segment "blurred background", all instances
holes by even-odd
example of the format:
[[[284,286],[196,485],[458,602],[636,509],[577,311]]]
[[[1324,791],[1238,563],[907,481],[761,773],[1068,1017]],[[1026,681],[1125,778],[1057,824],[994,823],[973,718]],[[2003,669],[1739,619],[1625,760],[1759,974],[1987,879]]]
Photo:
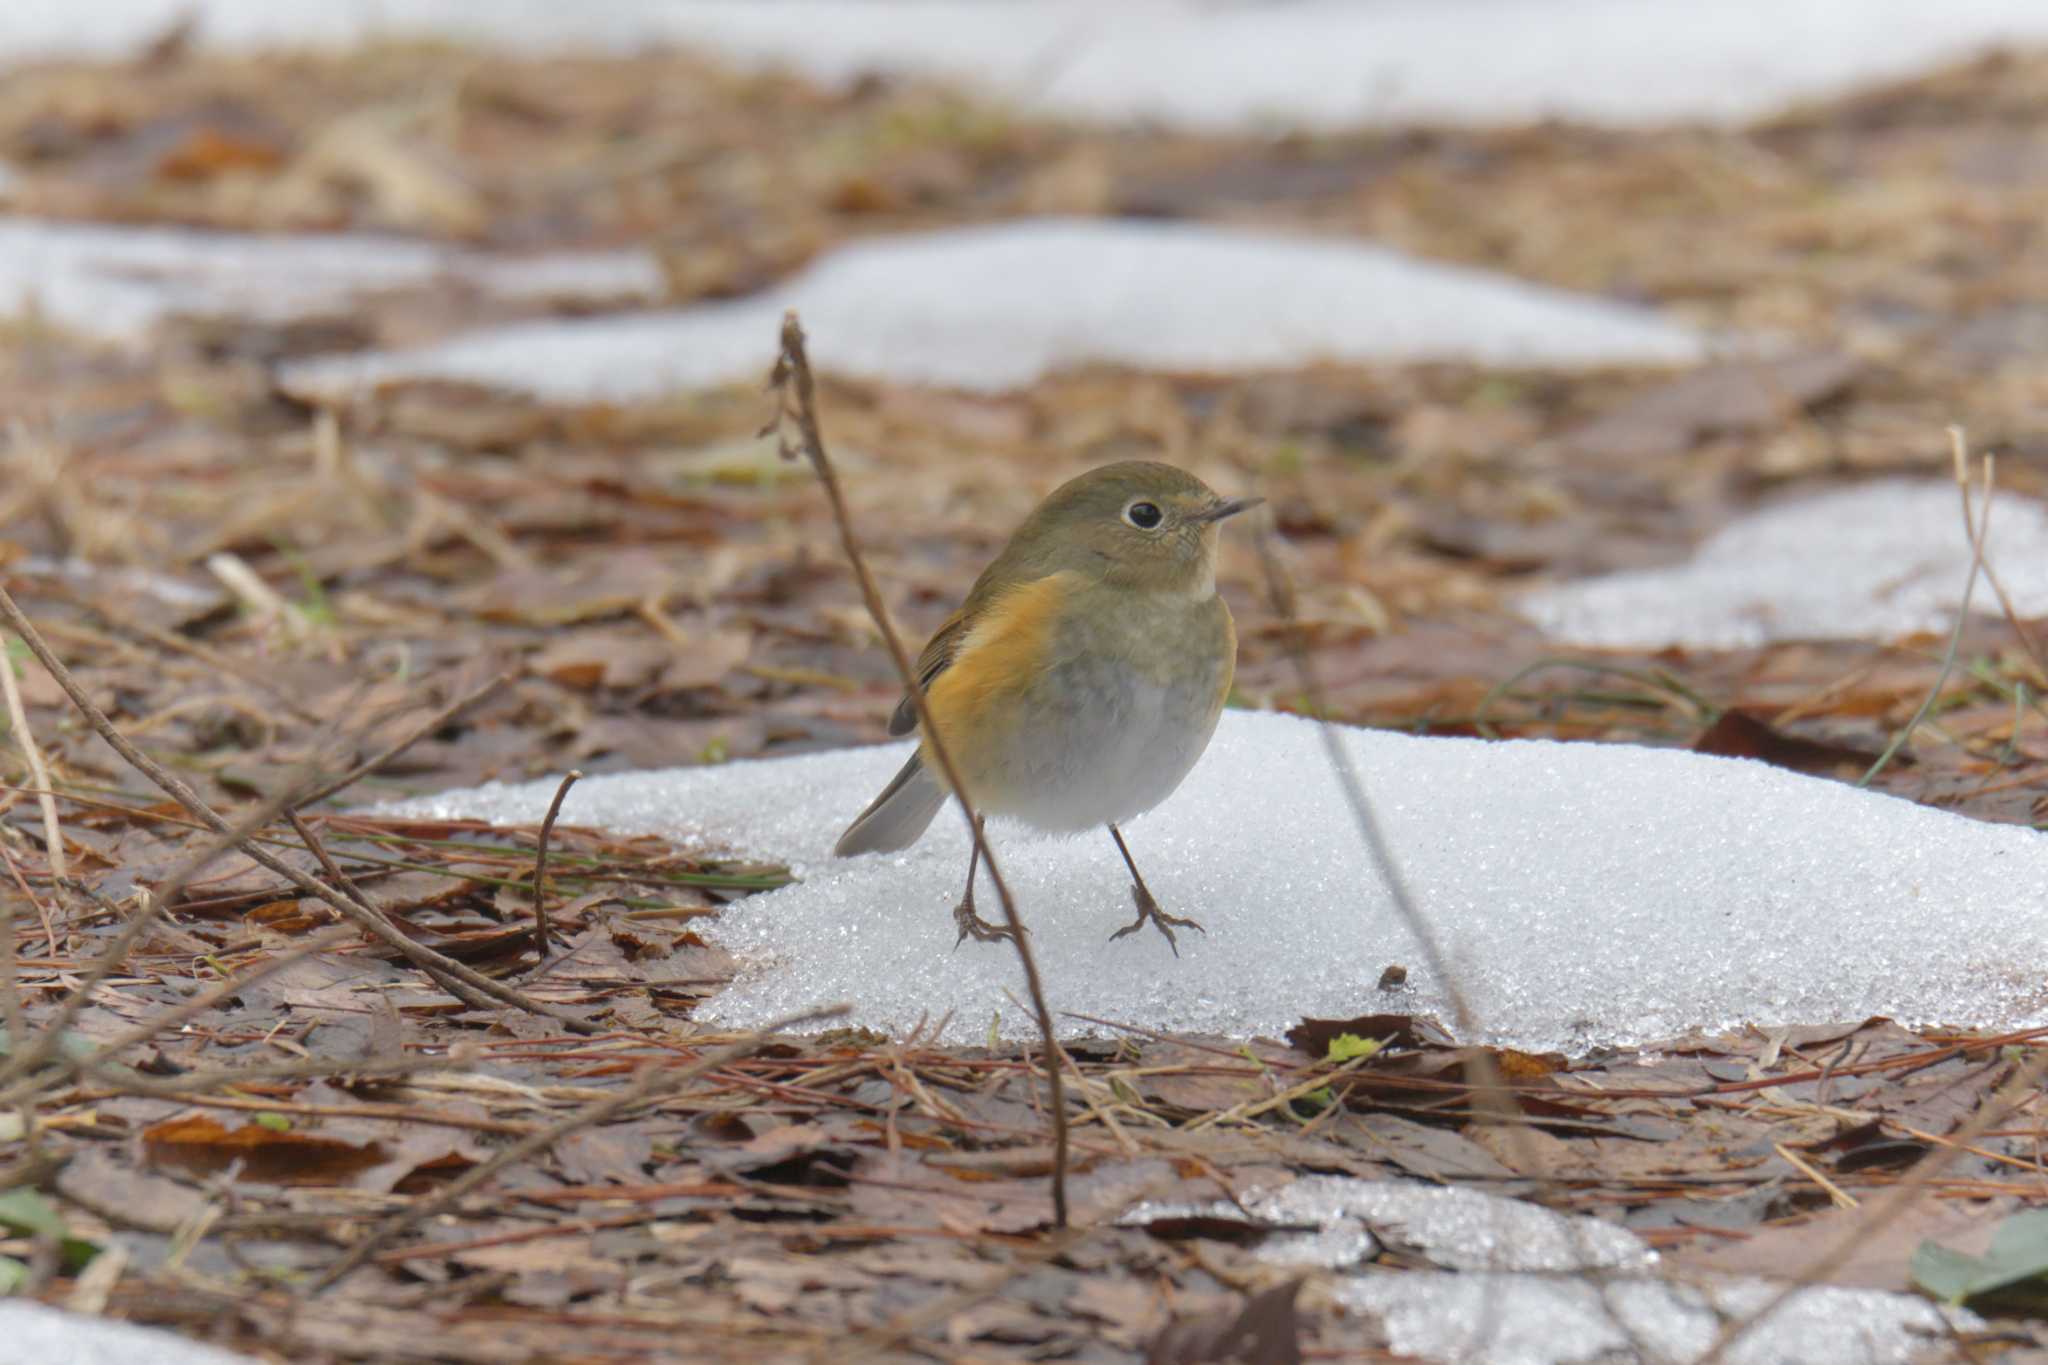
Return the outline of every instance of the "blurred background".
[[[310,3],[13,0],[0,17],[0,567],[115,716],[223,798],[260,790],[351,721],[366,752],[501,671],[510,679],[358,795],[392,795],[489,778],[698,762],[878,740],[895,689],[807,474],[758,437],[779,316],[800,308],[825,375],[825,422],[892,609],[911,636],[935,627],[1033,501],[1077,470],[1123,457],[1172,460],[1228,491],[1263,492],[1329,707],[1344,720],[1436,732],[1612,738],[1761,751],[1815,771],[1857,773],[1927,692],[1971,559],[1951,478],[1951,424],[2001,457],[1991,557],[2018,618],[2048,614],[2048,521],[2039,505],[2048,396],[2048,11],[2033,3],[1808,0],[1665,7],[1597,0],[1048,4],[884,0]],[[2034,820],[2028,726],[2039,663],[1982,589],[1937,733],[1881,782],[1997,818]],[[1245,642],[1236,705],[1304,706],[1249,536],[1236,536],[1223,575]],[[53,684],[24,680],[67,778],[120,790],[138,781],[61,715]]]
[[[295,1360],[764,1358],[764,1352],[1184,1361],[1255,1356],[1474,1358],[1444,1333],[1503,1325],[1502,1350],[1619,1358],[1665,1330],[1675,1359],[1775,1291],[1697,1292],[1685,1275],[1806,1276],[1820,1247],[1856,1247],[1832,1283],[1963,1296],[2045,1262],[2033,1203],[2035,1033],[1917,1035],[1884,1018],[1963,981],[1962,1021],[2041,1014],[2017,832],[1969,825],[1832,788],[1731,767],[1758,800],[1629,800],[1601,774],[1671,755],[1392,744],[1545,767],[1557,840],[1530,836],[1531,790],[1384,764],[1364,778],[1415,827],[1447,810],[1436,860],[1474,866],[1433,905],[1513,1016],[1537,1003],[1582,1043],[1653,1007],[1801,1026],[1579,1058],[1498,1054],[1543,1125],[1522,1135],[1456,1091],[1467,1055],[1431,1022],[1432,966],[1386,938],[1269,916],[1313,881],[1263,842],[1183,913],[1259,924],[1263,963],[1210,939],[1210,979],[1291,1014],[1314,988],[1372,1013],[1226,1044],[1154,1031],[1218,1017],[1190,961],[1091,973],[1118,993],[1069,1017],[1132,1034],[1074,1045],[1075,1233],[1048,1234],[1046,1104],[992,1008],[985,1047],[937,1047],[965,969],[891,967],[916,1028],[836,1031],[731,1061],[627,1122],[594,1126],[719,1027],[698,1005],[774,952],[712,920],[734,898],[788,883],[790,850],[619,835],[579,787],[555,828],[361,810],[489,780],[697,765],[879,742],[899,691],[813,475],[762,435],[781,319],[800,311],[819,367],[823,426],[889,610],[914,642],[937,626],[1040,496],[1091,465],[1156,458],[1269,504],[1226,530],[1220,578],[1242,646],[1233,704],[1426,734],[1631,742],[1747,756],[1997,822],[2048,824],[2040,621],[2048,607],[2048,7],[2039,0],[836,0],[0,0],[0,581],[115,726],[254,835],[183,880],[210,836],[102,741],[14,635],[2,632],[0,1020],[48,1026],[0,1066],[0,1293],[144,1319]],[[1253,1223],[1239,1193],[1305,1172],[1456,1182],[1629,1224],[1625,1253],[1526,1206],[1507,1225],[1363,1202],[1301,1241],[1372,1272],[1295,1297],[1253,1250],[1314,1204]],[[1806,1300],[1737,1355],[1871,1360],[1929,1344],[1930,1305],[1889,1295]],[[485,972],[461,989],[315,930],[352,883],[352,923]],[[779,968],[927,949],[847,914]],[[1169,1193],[1192,1202],[1157,1236],[1110,1211]],[[324,1300],[315,1277],[376,1254]],[[490,1173],[538,1132],[550,1151]]]

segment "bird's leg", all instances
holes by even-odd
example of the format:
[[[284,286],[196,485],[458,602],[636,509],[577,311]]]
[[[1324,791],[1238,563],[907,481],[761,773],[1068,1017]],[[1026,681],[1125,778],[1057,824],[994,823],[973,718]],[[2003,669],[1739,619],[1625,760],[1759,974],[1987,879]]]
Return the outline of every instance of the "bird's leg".
[[[1163,934],[1177,957],[1178,949],[1172,927],[1187,927],[1206,933],[1202,926],[1191,919],[1173,916],[1164,912],[1153,897],[1137,869],[1123,837],[1115,824],[1111,823],[1108,828],[1133,877],[1132,894],[1138,913],[1136,920],[1111,935],[1114,941],[1139,930],[1149,921]]]
[[[975,905],[975,879],[981,855],[985,817],[978,817],[976,823],[976,833],[965,890],[961,899],[954,911],[954,918],[959,931],[956,947],[970,937],[982,942],[1000,941],[1014,936],[1014,931],[1005,926],[992,925],[979,917]]]

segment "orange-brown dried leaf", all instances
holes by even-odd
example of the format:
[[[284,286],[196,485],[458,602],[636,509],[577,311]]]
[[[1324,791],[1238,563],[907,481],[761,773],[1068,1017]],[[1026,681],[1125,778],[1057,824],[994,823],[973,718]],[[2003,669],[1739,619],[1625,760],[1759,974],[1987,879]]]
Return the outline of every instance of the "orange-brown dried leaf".
[[[274,140],[213,125],[204,125],[191,130],[186,137],[160,157],[156,166],[156,175],[167,180],[184,181],[208,180],[231,172],[264,172],[276,170],[285,160],[285,152]]]
[[[178,1169],[196,1175],[213,1175],[240,1161],[242,1179],[259,1182],[298,1185],[339,1185],[387,1159],[381,1144],[360,1145],[290,1128],[278,1128],[252,1122],[229,1128],[210,1115],[200,1114],[171,1119],[144,1130],[143,1146],[151,1165]]]

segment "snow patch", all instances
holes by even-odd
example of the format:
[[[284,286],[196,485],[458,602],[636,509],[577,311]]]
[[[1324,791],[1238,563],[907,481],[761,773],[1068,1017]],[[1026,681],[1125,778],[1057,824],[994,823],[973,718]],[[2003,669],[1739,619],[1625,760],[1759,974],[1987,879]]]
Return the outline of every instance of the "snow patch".
[[[560,297],[651,300],[664,293],[664,278],[651,252],[562,252],[525,256],[497,255],[390,236],[327,234],[241,234],[172,227],[132,227],[0,217],[0,313],[38,312],[55,325],[83,334],[134,345],[164,318],[181,315],[284,321],[342,307],[363,294],[453,281],[505,299],[537,301]]]
[[[953,3],[943,0],[617,0],[573,7],[548,0],[338,0],[317,4],[246,0],[12,0],[0,9],[0,59],[127,56],[191,11],[202,43],[236,48],[334,45],[426,34],[524,51],[627,51],[664,43],[700,47],[737,62],[787,67],[836,85],[876,72],[936,77],[1030,108],[1093,119],[1153,121],[1187,128],[1346,127],[1422,122],[1509,124],[1556,117],[1619,125],[1744,119],[1963,58],[1996,45],[2048,40],[2048,10],[2033,0],[1724,0],[1711,4],[1647,4],[1634,0],[1298,0],[1288,4],[1161,0]]]
[[[1886,639],[1952,627],[1973,560],[1954,483],[1886,481],[1786,502],[1739,519],[1708,538],[1682,563],[1558,585],[1525,595],[1519,612],[1559,641],[1602,648],[1743,648],[1777,640],[1840,638]],[[1985,552],[2021,617],[2048,615],[2048,507],[2033,499],[2000,493],[1993,508]],[[1997,614],[2001,609],[1989,584],[1980,578],[1971,602],[1974,611]]]
[[[2048,1024],[2037,964],[2048,959],[2048,838],[1748,761],[1618,745],[1432,738],[1340,729],[1415,894],[1490,1040],[1538,1051],[1648,1042],[1690,1030],[1856,1021],[1881,1013],[1906,1022],[2009,1029]],[[1174,1032],[1278,1036],[1300,1019],[1396,1010],[1450,1017],[1442,991],[1365,854],[1311,722],[1281,715],[1227,712],[1208,753],[1175,797],[1126,829],[1135,858],[1165,909],[1202,921],[1207,934],[1181,931],[1178,959],[1154,932],[1108,941],[1131,914],[1127,875],[1107,834],[1048,841],[994,825],[994,845],[1032,933],[1053,1009]],[[562,820],[791,862],[800,884],[734,903],[706,931],[743,959],[741,977],[697,1017],[745,1028],[824,1003],[851,1001],[856,1023],[895,1033],[945,1018],[948,1042],[1031,1034],[1016,957],[1002,945],[956,945],[952,914],[969,853],[963,824],[950,809],[905,853],[834,860],[832,842],[906,757],[904,744],[783,759],[589,778],[570,791]],[[551,779],[416,799],[393,809],[418,816],[538,823],[557,785]],[[1408,967],[1407,991],[1376,989],[1383,968]],[[1069,1034],[1101,1031],[1065,1017]]]
[[[1187,224],[1103,220],[1042,219],[865,240],[840,248],[766,295],[669,312],[519,324],[479,331],[415,350],[315,359],[290,368],[284,382],[302,394],[333,400],[366,385],[401,379],[459,380],[519,390],[557,401],[629,401],[680,389],[761,380],[773,361],[781,316],[790,308],[801,312],[818,366],[850,376],[994,391],[1023,386],[1057,369],[1103,363],[1172,371],[1242,371],[1332,362],[1459,360],[1508,365],[1689,364],[1707,352],[1701,336],[1650,311],[1356,243]]]

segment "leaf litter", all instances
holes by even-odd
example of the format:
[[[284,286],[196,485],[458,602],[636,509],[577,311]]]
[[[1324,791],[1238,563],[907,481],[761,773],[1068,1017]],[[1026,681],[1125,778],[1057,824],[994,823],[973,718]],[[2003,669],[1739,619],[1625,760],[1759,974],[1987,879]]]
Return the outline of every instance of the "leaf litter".
[[[302,814],[257,836],[297,870],[350,883],[394,926],[574,1020],[474,1007],[334,920],[330,908],[237,853],[207,865],[87,996],[96,958],[207,836],[82,724],[46,673],[14,652],[29,730],[54,776],[65,881],[16,744],[0,777],[0,886],[13,915],[13,996],[25,1029],[63,1028],[36,1063],[11,1027],[0,1264],[21,1291],[61,1304],[102,1264],[104,1311],[274,1358],[512,1360],[943,1355],[1167,1360],[1349,1358],[1404,1349],[1403,1276],[1452,1305],[1489,1287],[1362,1203],[1343,1270],[1272,1262],[1313,1193],[1389,1183],[1589,1219],[1659,1255],[1659,1274],[1737,1313],[1754,1307],[1728,1276],[1798,1277],[1931,1152],[1947,1158],[1908,1213],[1828,1277],[1834,1290],[1926,1290],[1994,1316],[1986,1341],[2033,1340],[2035,1300],[1984,1297],[2036,1275],[2042,1174],[2035,1037],[1913,1033],[1881,1020],[1569,1059],[1495,1054],[1523,1117],[1505,1125],[1436,1021],[1391,1014],[1305,1023],[1286,1043],[1116,1029],[1070,1048],[1074,1226],[1050,1226],[1048,1115],[1025,1054],[836,1031],[762,1041],[608,1122],[568,1132],[312,1295],[319,1274],[504,1149],[733,1042],[691,1022],[734,967],[692,927],[786,872],[564,824],[552,829],[545,886],[533,886],[538,830],[363,817],[365,803],[489,780],[718,761],[876,740],[895,689],[814,493],[753,440],[765,402],[737,388],[621,406],[555,406],[449,385],[410,385],[314,413],[274,389],[272,366],[315,351],[415,343],[503,317],[574,311],[574,299],[493,300],[440,282],[380,292],[329,318],[173,318],[146,355],[103,349],[21,319],[1,352],[0,574],[97,704],[220,810],[251,811],[307,773],[361,776]],[[1655,299],[1704,326],[1776,329],[1813,348],[1795,367],[1739,359],[1689,376],[1388,366],[1227,377],[1077,370],[998,397],[826,379],[835,443],[887,597],[909,635],[934,627],[1036,494],[1072,470],[1118,457],[1160,457],[1267,491],[1303,601],[1294,627],[1273,617],[1248,550],[1229,548],[1220,579],[1244,637],[1237,705],[1303,710],[1286,639],[1306,638],[1337,719],[1412,729],[1697,746],[1853,780],[1913,714],[1941,671],[1939,640],[1558,654],[1509,609],[1525,584],[1659,564],[1771,494],[1945,469],[1944,422],[2003,452],[2001,496],[2040,494],[2038,353],[2016,307],[2042,307],[2039,151],[2013,131],[2041,113],[2041,59],[2002,56],[1734,131],[1446,130],[1269,139],[1078,128],[902,80],[831,92],[687,58],[519,59],[412,45],[325,56],[193,57],[20,72],[0,110],[9,209],[46,216],[261,229],[379,230],[514,249],[658,244],[670,303],[748,293],[853,236],[1032,212],[1129,213],[1353,233],[1558,285]],[[2040,665],[2013,623],[1970,621],[1934,718],[1874,785],[1989,820],[2044,820]],[[545,954],[533,933],[537,892],[556,928]]]

